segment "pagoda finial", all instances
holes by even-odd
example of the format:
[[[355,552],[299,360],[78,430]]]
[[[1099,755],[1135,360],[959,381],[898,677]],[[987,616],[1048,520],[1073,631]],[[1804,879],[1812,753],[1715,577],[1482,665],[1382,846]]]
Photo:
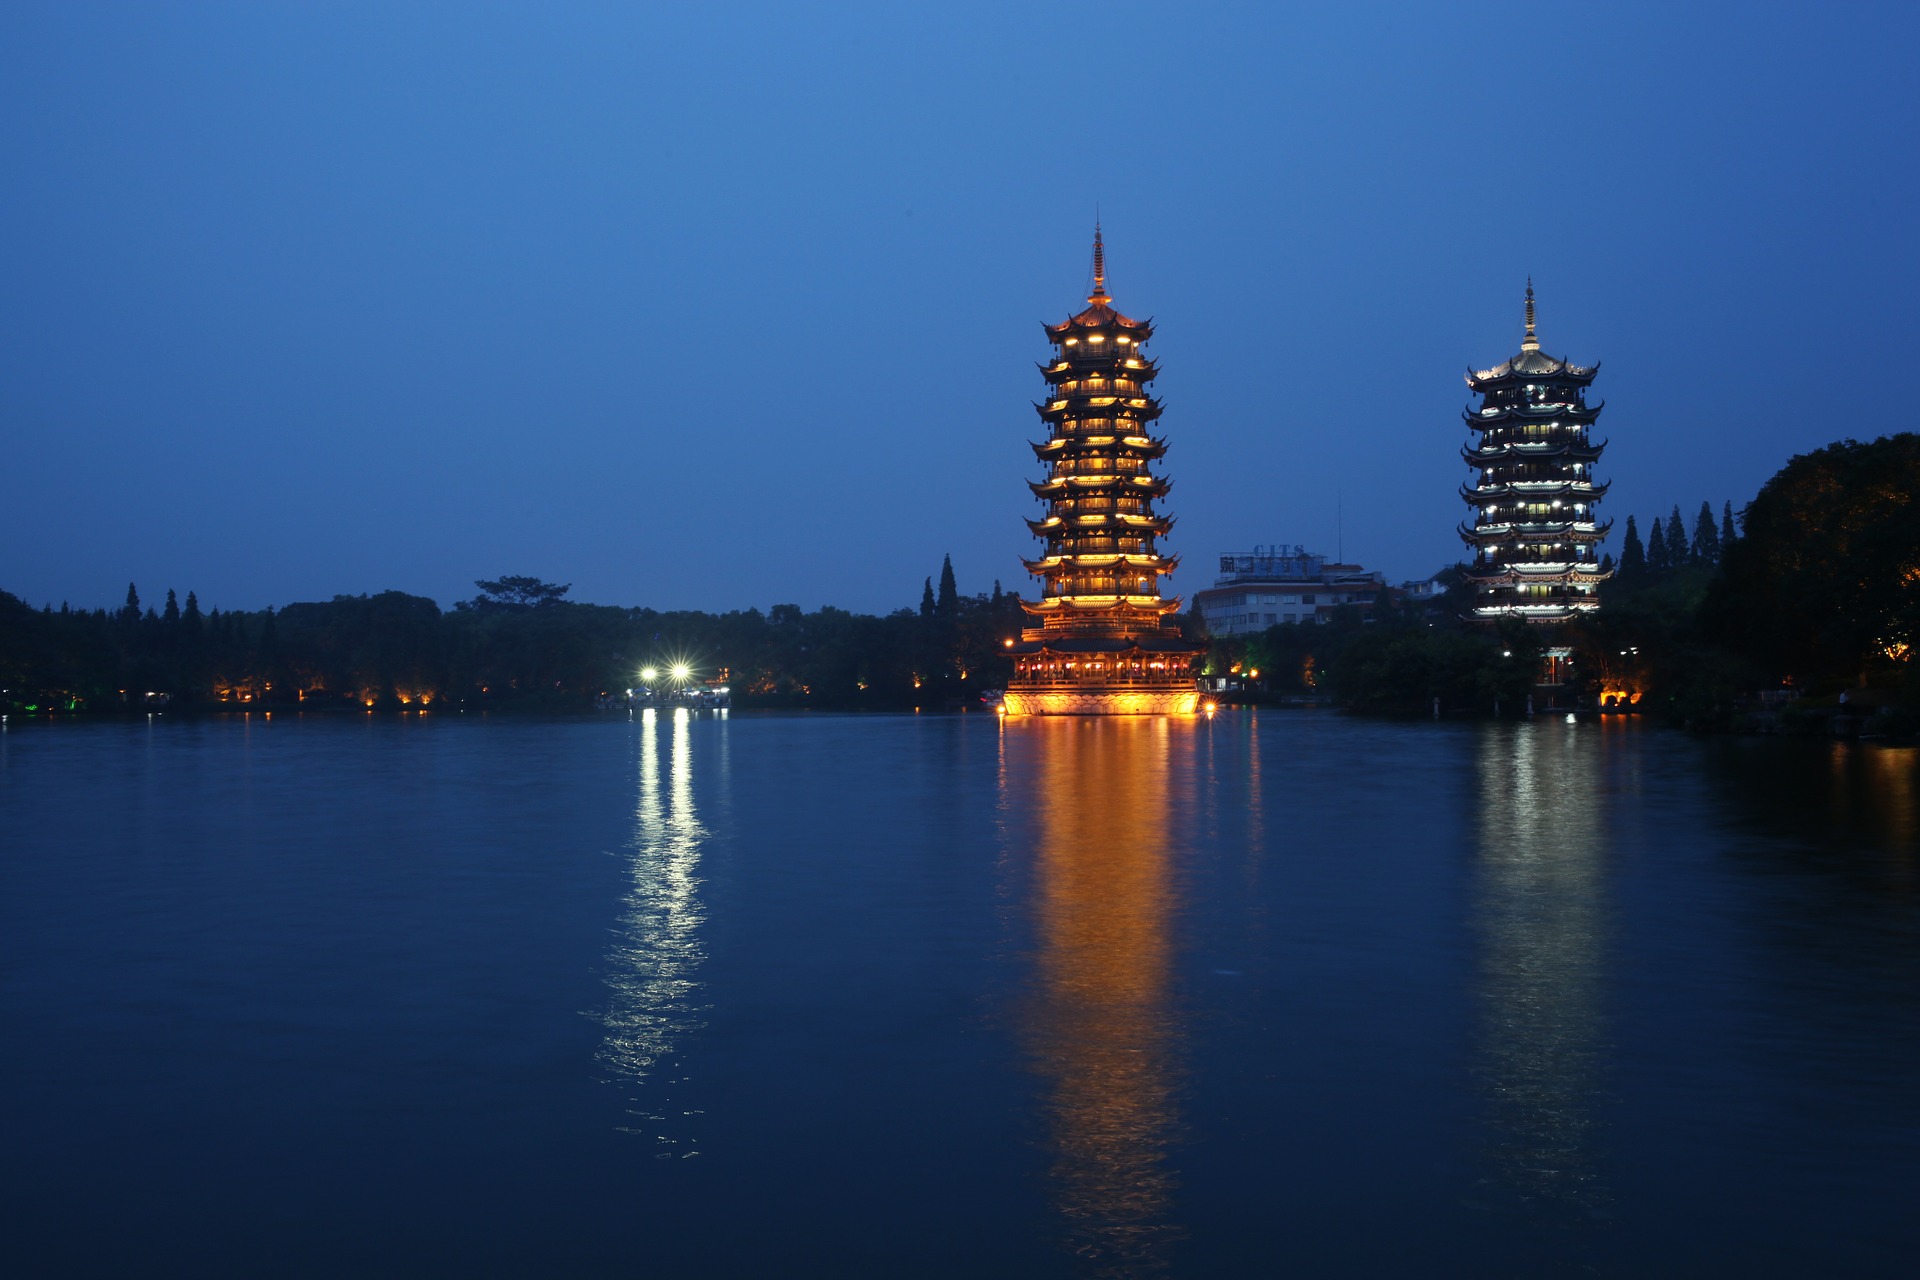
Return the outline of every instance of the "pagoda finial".
[[[1535,306],[1533,285],[1529,274],[1527,278],[1525,309],[1525,334],[1522,345],[1523,350],[1539,350],[1539,344],[1536,334]]]
[[[1105,287],[1104,253],[1101,224],[1097,219],[1093,252],[1094,289],[1087,302],[1096,305],[1106,300],[1108,296]]]

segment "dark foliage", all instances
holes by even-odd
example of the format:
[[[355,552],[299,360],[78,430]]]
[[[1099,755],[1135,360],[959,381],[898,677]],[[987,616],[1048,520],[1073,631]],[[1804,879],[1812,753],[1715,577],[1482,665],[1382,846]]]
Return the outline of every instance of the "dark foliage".
[[[1633,516],[1628,515],[1626,522],[1617,576],[1624,580],[1636,580],[1647,571],[1646,553]]]
[[[1764,486],[1742,517],[1742,536],[1724,555],[1724,571],[1705,602],[1709,634],[1785,675],[1858,675],[1906,658],[1920,638],[1920,435],[1905,433],[1863,443],[1847,440],[1795,458]]]
[[[930,600],[924,615],[904,609],[881,618],[826,607],[808,615],[792,604],[720,615],[592,605],[565,601],[566,586],[509,577],[477,583],[483,594],[444,613],[433,600],[394,591],[296,604],[257,613],[201,613],[196,595],[164,614],[142,613],[134,587],[119,612],[37,611],[3,592],[0,601],[0,705],[66,712],[204,707],[404,708],[459,706],[564,710],[583,707],[635,685],[640,668],[686,662],[700,679],[728,681],[738,704],[835,708],[936,706],[975,702],[983,688],[1003,687],[1011,668],[1003,647],[1023,623],[1017,596],[1005,594]],[[950,563],[941,572],[943,587],[953,582]]]

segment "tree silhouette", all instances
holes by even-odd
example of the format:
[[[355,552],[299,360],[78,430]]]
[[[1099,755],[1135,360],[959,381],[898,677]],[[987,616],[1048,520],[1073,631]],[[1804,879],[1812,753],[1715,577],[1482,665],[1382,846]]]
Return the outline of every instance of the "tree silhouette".
[[[1668,565],[1670,569],[1677,569],[1685,566],[1690,560],[1690,549],[1683,521],[1676,503],[1668,520],[1666,528],[1667,552]]]
[[[1845,440],[1796,458],[1766,483],[1744,513],[1741,537],[1723,553],[1723,571],[1708,597],[1707,619],[1718,638],[1784,674],[1853,676],[1874,663],[1907,661],[1920,645],[1920,435],[1904,433],[1865,443]]]
[[[935,609],[936,616],[944,620],[950,621],[955,617],[958,607],[957,585],[949,554],[943,558],[943,567],[940,575],[938,592]]]
[[[1695,525],[1690,551],[1693,563],[1709,566],[1717,564],[1721,555],[1720,539],[1709,503],[1703,500]]]
[[[497,580],[476,580],[475,584],[484,595],[473,603],[482,607],[526,608],[559,603],[570,589],[571,584],[551,584],[531,576],[506,576]]]
[[[1627,517],[1619,565],[1619,576],[1622,582],[1632,582],[1637,580],[1647,571],[1647,556],[1634,518],[1630,513]]]

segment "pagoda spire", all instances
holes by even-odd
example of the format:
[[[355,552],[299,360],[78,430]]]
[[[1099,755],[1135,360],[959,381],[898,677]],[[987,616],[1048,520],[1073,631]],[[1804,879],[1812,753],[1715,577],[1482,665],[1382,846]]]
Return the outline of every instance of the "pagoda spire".
[[[1109,300],[1105,285],[1104,252],[1101,225],[1097,219],[1094,241],[1093,256],[1094,288],[1087,300],[1093,306]]]
[[[1535,351],[1539,349],[1539,343],[1536,334],[1535,306],[1533,285],[1529,274],[1527,281],[1525,303],[1525,334],[1522,345],[1522,351]]]

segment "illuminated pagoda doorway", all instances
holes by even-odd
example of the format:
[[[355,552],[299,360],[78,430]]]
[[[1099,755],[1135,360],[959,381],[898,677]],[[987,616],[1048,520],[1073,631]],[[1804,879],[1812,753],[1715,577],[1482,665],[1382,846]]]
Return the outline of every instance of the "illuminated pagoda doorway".
[[[1037,410],[1048,431],[1045,441],[1031,446],[1046,469],[1046,480],[1028,483],[1045,512],[1028,527],[1046,546],[1041,558],[1023,563],[1043,584],[1039,601],[1021,604],[1034,621],[1009,648],[1015,670],[1003,700],[1007,715],[1192,714],[1199,701],[1190,665],[1202,647],[1184,639],[1173,619],[1181,602],[1160,596],[1159,579],[1173,571],[1177,558],[1160,554],[1157,543],[1173,522],[1153,509],[1171,485],[1150,468],[1165,452],[1166,442],[1147,433],[1162,407],[1145,389],[1158,370],[1142,348],[1152,335],[1151,324],[1118,313],[1105,289],[1103,237],[1095,228],[1093,289],[1086,310],[1044,330],[1056,351],[1043,369],[1050,393]]]

